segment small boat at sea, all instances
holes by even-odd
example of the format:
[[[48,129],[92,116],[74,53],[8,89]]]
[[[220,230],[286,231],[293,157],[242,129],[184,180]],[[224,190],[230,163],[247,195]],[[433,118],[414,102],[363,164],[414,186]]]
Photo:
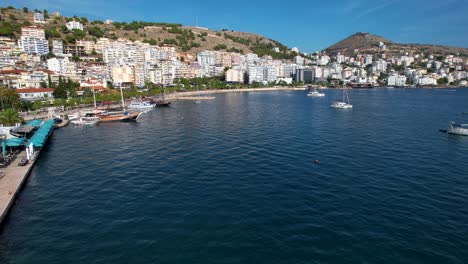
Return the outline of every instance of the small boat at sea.
[[[150,109],[155,107],[156,105],[156,103],[145,101],[132,101],[128,106],[129,109]]]
[[[312,97],[323,97],[326,95],[323,93],[321,93],[317,91],[311,91],[313,92],[309,92],[307,95],[307,96]]]
[[[91,117],[85,116],[84,117],[80,117],[76,119],[70,121],[72,124],[77,125],[93,125],[97,124],[100,120],[98,117],[94,117],[90,116]]]
[[[330,107],[332,108],[341,109],[352,109],[353,107],[349,102],[349,98],[347,93],[346,90],[343,90],[343,100],[335,100]],[[347,100],[345,102],[345,96]]]
[[[449,122],[447,132],[449,134],[459,135],[468,136],[468,124],[459,124],[452,121],[453,122]]]

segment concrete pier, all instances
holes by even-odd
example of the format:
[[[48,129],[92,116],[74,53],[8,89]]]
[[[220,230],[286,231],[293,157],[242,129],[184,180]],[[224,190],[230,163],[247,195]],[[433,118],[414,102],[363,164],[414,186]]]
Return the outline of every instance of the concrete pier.
[[[8,167],[0,170],[0,225],[2,225],[6,217],[22,187],[26,181],[39,153],[34,154],[35,158],[25,166],[18,166],[18,164],[25,155],[26,157],[26,152],[22,151],[17,157]]]

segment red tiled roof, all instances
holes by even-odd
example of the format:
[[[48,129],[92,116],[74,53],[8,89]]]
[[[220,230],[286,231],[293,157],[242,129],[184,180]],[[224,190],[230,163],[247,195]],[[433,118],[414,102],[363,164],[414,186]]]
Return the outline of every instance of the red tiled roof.
[[[16,88],[15,93],[31,93],[48,92],[52,92],[55,90],[51,88],[28,88],[26,89],[17,89]]]
[[[27,72],[28,71],[22,70],[0,70],[0,74],[19,74]]]

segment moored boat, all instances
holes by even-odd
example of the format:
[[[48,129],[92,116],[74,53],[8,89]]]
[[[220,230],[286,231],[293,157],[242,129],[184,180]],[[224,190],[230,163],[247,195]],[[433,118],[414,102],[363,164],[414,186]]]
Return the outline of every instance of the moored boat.
[[[70,121],[72,124],[77,125],[92,125],[96,124],[101,120],[97,117],[89,116],[90,117],[86,116],[84,117],[80,117],[76,119]]]
[[[155,107],[156,105],[155,103],[146,101],[132,101],[128,106],[129,109],[150,109]]]

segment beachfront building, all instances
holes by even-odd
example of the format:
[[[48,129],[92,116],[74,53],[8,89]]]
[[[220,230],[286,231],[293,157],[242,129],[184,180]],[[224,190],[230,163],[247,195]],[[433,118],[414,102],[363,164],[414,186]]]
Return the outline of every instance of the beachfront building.
[[[54,89],[50,88],[28,88],[26,89],[17,89],[16,88],[15,93],[19,95],[20,99],[29,101],[40,100],[49,99],[53,99],[53,93]]]
[[[389,86],[402,87],[406,85],[406,83],[407,77],[403,75],[394,74],[389,76],[387,82],[387,86]]]
[[[416,84],[420,86],[433,86],[437,85],[437,81],[433,78],[431,78],[427,76],[421,76],[416,78]]]
[[[226,71],[226,82],[233,83],[244,83],[244,71],[240,69],[230,69]]]
[[[83,30],[83,26],[80,22],[74,21],[70,21],[65,24],[68,30],[72,31],[74,29]]]

